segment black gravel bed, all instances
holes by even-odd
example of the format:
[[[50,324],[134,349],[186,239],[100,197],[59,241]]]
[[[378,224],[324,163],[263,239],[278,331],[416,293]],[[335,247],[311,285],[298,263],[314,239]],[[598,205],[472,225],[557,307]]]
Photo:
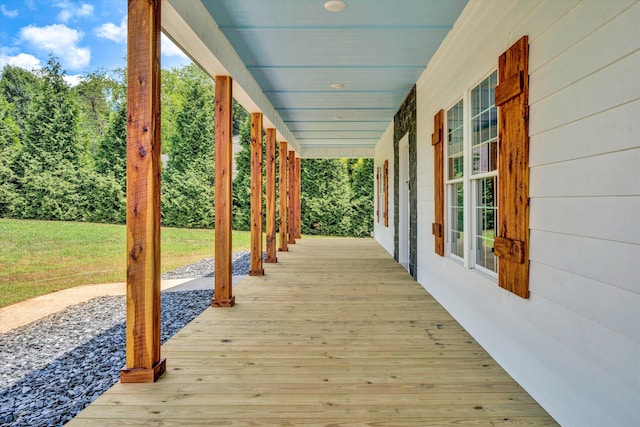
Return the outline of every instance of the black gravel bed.
[[[0,426],[61,426],[70,420],[119,380],[119,372],[125,365],[125,321],[126,302],[124,296],[103,296],[75,305],[27,325],[0,334]],[[162,344],[209,306],[213,295],[213,290],[192,290],[188,291],[162,292],[161,305],[162,311],[161,338]],[[214,276],[213,263],[210,259],[168,273],[169,278],[192,278]],[[233,275],[248,275],[250,256],[248,252],[234,254]]]

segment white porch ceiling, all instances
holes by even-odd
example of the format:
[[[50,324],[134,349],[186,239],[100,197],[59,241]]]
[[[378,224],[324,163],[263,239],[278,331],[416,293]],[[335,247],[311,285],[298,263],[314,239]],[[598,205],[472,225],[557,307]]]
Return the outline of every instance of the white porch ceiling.
[[[301,157],[371,157],[381,135],[391,122],[400,105],[459,16],[468,0],[345,0],[347,8],[339,13],[328,12],[323,6],[326,0],[166,0],[163,4],[163,30],[211,75],[227,73],[234,78],[234,95],[249,111],[263,111],[267,127],[276,127],[280,140],[287,140]],[[336,83],[344,85],[339,90],[331,87]]]

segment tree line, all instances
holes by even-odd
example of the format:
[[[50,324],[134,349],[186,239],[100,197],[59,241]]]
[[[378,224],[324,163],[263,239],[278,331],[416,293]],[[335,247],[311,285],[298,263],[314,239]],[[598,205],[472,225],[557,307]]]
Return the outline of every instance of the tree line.
[[[125,223],[126,168],[126,70],[99,70],[84,77],[77,86],[71,87],[64,80],[65,72],[53,56],[42,69],[31,71],[7,65],[0,76],[0,217],[28,219]],[[166,226],[197,228],[214,228],[214,81],[193,64],[178,69],[162,70],[162,150],[167,159],[162,169],[162,223]],[[302,159],[302,232],[308,234],[368,236],[373,228],[373,165],[371,159]],[[234,228],[248,230],[250,206],[250,119],[248,113],[234,101],[233,134],[240,134],[242,149],[236,158],[238,174],[234,181]]]

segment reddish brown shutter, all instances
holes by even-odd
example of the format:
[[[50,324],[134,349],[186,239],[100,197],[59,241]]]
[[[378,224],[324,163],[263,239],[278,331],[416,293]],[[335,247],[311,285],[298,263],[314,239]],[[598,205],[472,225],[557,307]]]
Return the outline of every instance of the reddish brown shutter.
[[[376,207],[376,222],[379,223],[380,221],[380,214],[379,216],[380,210],[381,201],[380,198],[380,166],[376,167],[376,198],[377,202]]]
[[[434,222],[432,225],[432,233],[435,237],[435,251],[439,256],[444,256],[444,156],[443,142],[444,138],[444,110],[440,110],[434,117],[434,132],[432,135],[432,145],[434,149]]]
[[[384,212],[384,226],[387,227],[389,226],[388,211],[388,170],[389,169],[388,164],[389,164],[388,160],[385,160],[384,165],[384,172],[383,170],[384,176]]]
[[[501,287],[510,291],[523,298],[529,298],[529,158],[528,113],[528,37],[524,36],[499,57],[498,70],[498,85],[495,90],[495,104],[498,108],[499,123],[498,152],[498,226],[494,247],[495,253],[499,258],[498,282]]]

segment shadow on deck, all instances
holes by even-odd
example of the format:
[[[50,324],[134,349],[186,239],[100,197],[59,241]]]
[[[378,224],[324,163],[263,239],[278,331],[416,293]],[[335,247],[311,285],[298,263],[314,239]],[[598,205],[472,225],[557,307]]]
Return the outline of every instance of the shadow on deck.
[[[265,264],[265,277],[246,277],[235,289],[236,307],[208,309],[163,346],[162,354],[167,360],[167,372],[154,384],[117,384],[76,417],[68,426],[98,425],[269,426],[312,426],[557,425],[554,421],[419,284],[372,239],[305,239],[290,247],[290,253],[278,253],[278,264]]]

